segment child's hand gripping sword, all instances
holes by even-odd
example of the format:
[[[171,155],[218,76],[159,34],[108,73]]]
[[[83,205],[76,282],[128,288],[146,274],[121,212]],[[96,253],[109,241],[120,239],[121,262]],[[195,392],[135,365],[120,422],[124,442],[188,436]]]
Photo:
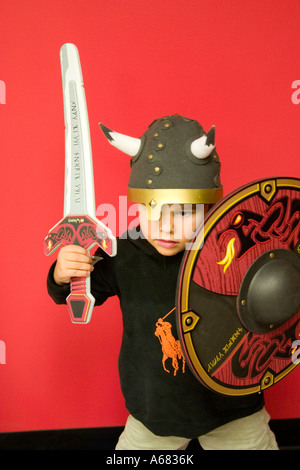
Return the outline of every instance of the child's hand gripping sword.
[[[44,243],[44,250],[46,255],[52,254],[59,246],[74,244],[82,246],[89,251],[96,245],[102,248],[108,255],[112,256],[116,255],[116,240],[109,229],[95,218],[95,207],[92,157],[88,116],[79,55],[76,47],[72,44],[64,44],[61,49],[60,54],[63,89],[65,125],[65,178],[64,215],[63,219],[51,229]],[[90,291],[90,277],[87,278],[73,278],[71,284],[71,292],[67,299],[67,303],[72,323],[89,323],[95,300]]]

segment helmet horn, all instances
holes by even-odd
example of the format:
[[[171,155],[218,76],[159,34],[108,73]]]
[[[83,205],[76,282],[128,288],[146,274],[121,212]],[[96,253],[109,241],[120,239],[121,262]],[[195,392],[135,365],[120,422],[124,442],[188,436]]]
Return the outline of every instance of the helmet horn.
[[[137,138],[130,137],[113,131],[105,126],[101,123],[99,123],[101,129],[108,140],[111,144],[123,152],[133,157],[137,155],[141,147],[141,140]]]
[[[215,147],[215,126],[212,126],[208,133],[204,135],[192,142],[191,147],[191,151],[192,153],[196,158],[203,159],[207,158]]]

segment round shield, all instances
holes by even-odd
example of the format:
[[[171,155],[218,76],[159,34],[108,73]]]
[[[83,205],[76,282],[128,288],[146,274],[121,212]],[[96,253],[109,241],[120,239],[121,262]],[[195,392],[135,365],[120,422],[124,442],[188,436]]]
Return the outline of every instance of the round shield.
[[[198,380],[213,391],[228,395],[245,395],[258,392],[278,382],[297,366],[300,354],[300,179],[282,177],[255,181],[238,189],[227,196],[211,210],[197,232],[183,260],[178,280],[176,305],[177,309],[177,330],[188,365]]]

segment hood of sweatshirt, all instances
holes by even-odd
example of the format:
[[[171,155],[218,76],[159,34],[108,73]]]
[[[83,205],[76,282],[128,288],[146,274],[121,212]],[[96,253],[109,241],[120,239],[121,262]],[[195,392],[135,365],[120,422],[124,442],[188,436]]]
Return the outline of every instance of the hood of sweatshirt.
[[[165,266],[171,264],[176,263],[177,265],[178,261],[182,259],[184,252],[181,252],[175,255],[170,256],[166,256],[161,254],[150,244],[141,231],[140,226],[137,226],[120,236],[120,239],[127,237],[130,242],[145,253],[145,254],[154,258]]]

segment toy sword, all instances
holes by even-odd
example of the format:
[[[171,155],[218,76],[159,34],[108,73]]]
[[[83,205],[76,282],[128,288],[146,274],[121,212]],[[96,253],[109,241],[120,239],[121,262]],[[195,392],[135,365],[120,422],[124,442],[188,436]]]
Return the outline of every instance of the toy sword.
[[[64,44],[60,51],[60,56],[63,90],[65,129],[65,178],[64,211],[63,219],[50,230],[44,242],[44,250],[46,255],[52,254],[58,247],[73,244],[82,246],[89,251],[97,245],[109,255],[113,257],[116,253],[116,240],[111,231],[95,217],[95,204],[92,155],[90,137],[89,123],[79,55],[76,46],[72,44]],[[66,299],[72,323],[86,323],[90,321],[95,300],[90,291],[90,277],[72,278],[70,295]]]

